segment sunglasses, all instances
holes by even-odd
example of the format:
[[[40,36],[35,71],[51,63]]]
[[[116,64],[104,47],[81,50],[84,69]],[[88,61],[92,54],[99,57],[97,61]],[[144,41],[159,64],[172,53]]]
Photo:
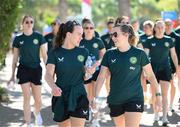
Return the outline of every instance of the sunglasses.
[[[87,29],[93,30],[95,28],[93,27],[84,27],[84,29],[89,30]]]
[[[115,33],[111,33],[110,35],[111,39],[114,35],[115,39],[118,35],[117,32],[113,32]]]
[[[26,21],[25,24],[33,24],[33,21]]]

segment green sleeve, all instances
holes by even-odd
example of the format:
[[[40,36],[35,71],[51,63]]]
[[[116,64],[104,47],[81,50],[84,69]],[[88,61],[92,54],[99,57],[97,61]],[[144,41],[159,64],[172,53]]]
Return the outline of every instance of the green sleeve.
[[[103,41],[100,39],[98,39],[99,50],[103,49],[104,48],[105,48]]]
[[[16,36],[13,42],[13,47],[18,48],[19,48],[19,44],[18,39]]]
[[[108,50],[103,57],[101,64],[103,66],[109,67],[108,57],[109,55],[108,56],[109,52]]]
[[[44,37],[40,34],[39,39],[40,39],[39,42],[40,40],[40,45],[42,45],[46,43],[46,41]]]
[[[52,64],[56,65],[56,61],[55,50],[51,49],[48,53],[47,65],[48,64]]]
[[[169,48],[171,48],[175,47],[175,45],[172,39],[170,39],[169,44]]]
[[[141,65],[142,67],[150,63],[150,62],[147,55],[144,51],[141,51]]]
[[[149,49],[150,49],[150,40],[148,39],[143,43],[143,47]]]

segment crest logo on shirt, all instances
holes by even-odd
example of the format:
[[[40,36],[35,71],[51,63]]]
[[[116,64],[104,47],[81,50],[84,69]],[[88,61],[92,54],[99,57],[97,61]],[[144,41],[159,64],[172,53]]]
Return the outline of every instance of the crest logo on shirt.
[[[23,45],[24,43],[24,41],[20,41],[20,44]]]
[[[156,43],[154,43],[150,44],[154,47],[156,46]]]
[[[169,42],[165,42],[164,46],[165,44],[165,47],[169,47]]]
[[[96,43],[94,43],[93,46],[94,48],[98,48],[98,44]]]
[[[83,62],[85,58],[83,57],[85,56],[79,55],[77,57],[78,61]]]
[[[64,62],[64,57],[60,58],[58,56],[58,61],[60,62]]]
[[[132,64],[136,64],[137,62],[137,58],[135,57],[131,57],[130,60],[131,65]]]
[[[172,40],[174,43],[176,39],[174,38],[172,38]]]
[[[39,42],[37,39],[34,39],[33,42],[36,46]]]

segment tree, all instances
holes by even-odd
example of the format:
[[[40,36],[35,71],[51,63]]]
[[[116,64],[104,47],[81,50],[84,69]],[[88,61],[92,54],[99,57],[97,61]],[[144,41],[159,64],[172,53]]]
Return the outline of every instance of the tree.
[[[122,16],[123,15],[131,17],[129,16],[131,16],[130,9],[130,1],[128,0],[118,0],[119,10],[119,15],[117,16]]]
[[[21,0],[1,0],[0,9],[0,25],[1,23],[0,28],[0,67],[1,69],[4,63],[5,63],[4,60],[5,62],[6,52],[7,52],[9,48],[9,44],[11,36],[12,31],[14,31],[15,26],[19,11],[19,8]]]
[[[65,22],[68,14],[68,7],[67,0],[59,0],[59,16],[62,22]]]

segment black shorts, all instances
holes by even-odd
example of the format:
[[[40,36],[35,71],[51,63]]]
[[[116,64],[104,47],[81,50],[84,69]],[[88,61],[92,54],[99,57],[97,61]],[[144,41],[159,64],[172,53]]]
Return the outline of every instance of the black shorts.
[[[95,72],[90,79],[89,79],[85,81],[84,80],[84,84],[87,84],[93,82],[91,81],[96,81],[100,72],[100,66],[99,69],[95,71]]]
[[[41,85],[42,83],[41,84],[42,73],[42,69],[40,65],[38,68],[30,68],[25,66],[21,64],[18,66],[17,74],[18,84],[23,84],[29,82],[31,82],[36,85]]]
[[[168,66],[166,67],[161,68],[160,66],[160,69],[156,67],[156,69],[152,64],[153,71],[155,75],[158,82],[161,80],[164,81],[170,81],[172,78],[172,72],[171,67]]]
[[[52,112],[54,113],[54,117],[53,120],[57,122],[62,122],[70,118],[71,117],[81,118],[85,118],[87,121],[89,118],[88,119],[89,115],[89,102],[87,96],[83,95],[79,97],[77,101],[77,105],[75,111],[71,112],[72,111],[68,111],[68,103],[63,101],[63,102],[59,99],[63,99],[58,97],[53,97],[52,100]]]
[[[113,105],[109,104],[110,112],[110,116],[113,117],[117,117],[125,113],[126,112],[143,112],[144,110],[144,102],[136,101],[134,102],[130,102],[122,104],[117,105]]]

